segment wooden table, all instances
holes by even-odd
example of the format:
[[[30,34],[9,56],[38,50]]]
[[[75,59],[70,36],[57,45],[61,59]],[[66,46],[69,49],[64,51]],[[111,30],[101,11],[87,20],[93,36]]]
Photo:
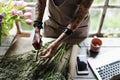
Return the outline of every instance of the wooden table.
[[[5,55],[5,54],[13,43],[14,43],[15,37],[16,36],[12,36],[3,38],[2,39],[1,41],[2,43],[0,47],[0,55]]]
[[[5,55],[8,50],[11,46],[16,40],[15,41],[17,34],[17,29],[15,25],[10,31],[9,34],[9,36],[5,37],[4,36],[1,40],[0,53],[0,55]]]
[[[30,51],[34,49],[32,45],[32,40],[30,38],[26,38],[22,37],[24,38],[17,37],[15,42],[11,45],[9,49],[7,50],[6,55],[12,55],[24,53],[28,51]]]
[[[76,63],[76,57],[78,54],[84,55],[82,54],[87,55],[87,49],[89,49],[90,43],[92,38],[88,38],[86,39],[82,42],[79,44],[79,48],[78,45],[74,45],[72,49],[72,52],[69,67],[70,65],[69,72],[69,79],[67,80],[97,80],[93,73],[92,72],[90,68],[89,66],[89,73],[88,75],[84,75],[78,76],[76,73],[76,67],[75,69]],[[33,49],[34,49],[32,45],[32,40],[29,38],[15,38],[17,39],[16,42],[13,43],[10,47],[9,49],[9,46],[5,46],[5,48],[3,45],[2,49],[0,46],[0,53],[3,53],[5,51],[7,55],[12,54],[14,55],[15,54],[23,53],[27,51],[29,51]],[[101,39],[103,42],[102,49],[101,47],[100,52],[105,52],[106,50],[106,52],[112,49],[114,50],[116,47],[119,48],[120,48],[120,38],[101,38]],[[71,53],[71,51],[68,52]],[[3,49],[4,47],[4,51]],[[78,52],[79,50],[79,53]]]
[[[87,51],[88,51],[90,47],[90,43],[92,39],[93,38],[88,38],[86,39],[82,42],[78,45],[80,46],[76,45],[74,45],[73,48],[72,53],[72,57],[70,61],[71,61],[70,64],[70,68],[71,78],[69,79],[74,80],[97,80],[97,79],[93,73],[89,65],[89,68],[88,66],[89,74],[87,75],[77,75],[76,72],[76,67],[75,69],[76,63],[76,56],[79,55],[84,55],[88,56]],[[109,51],[113,51],[114,53],[114,50],[119,50],[118,52],[120,52],[120,42],[120,38],[99,38],[101,39],[103,43],[101,48],[100,51],[99,55],[104,53],[108,53]]]

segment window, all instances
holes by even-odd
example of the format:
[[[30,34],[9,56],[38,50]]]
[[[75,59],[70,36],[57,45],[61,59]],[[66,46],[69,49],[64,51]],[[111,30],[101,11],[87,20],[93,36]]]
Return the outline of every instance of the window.
[[[103,36],[103,34],[112,34],[110,33],[115,34],[113,33],[118,34],[120,35],[120,21],[119,23],[120,15],[120,0],[94,0],[94,1],[91,8],[90,9],[90,13],[91,17],[89,34],[97,35],[96,34],[99,36]],[[25,1],[29,4],[27,5],[33,8],[33,20],[34,18],[35,14],[34,10],[35,12],[35,4],[36,0],[23,0]],[[23,32],[24,31],[30,31],[34,28],[32,26],[28,26],[24,24],[21,24],[20,26]]]
[[[119,21],[120,17],[120,0],[94,0],[93,4],[90,10],[91,20],[91,24],[90,22],[91,27],[90,28],[90,32],[88,33],[97,34],[99,36],[103,36],[103,32],[105,34],[114,34],[112,35],[116,34],[118,35],[117,37],[119,37],[120,33],[119,34],[120,29],[120,25]],[[116,37],[116,35],[114,36]],[[113,35],[112,37],[114,37]]]
[[[32,24],[31,26],[26,24],[27,23],[17,23],[18,33],[19,36],[25,37],[29,37],[31,32],[33,29],[34,28]],[[35,12],[35,1],[37,0],[24,0],[27,4],[27,6],[32,8],[32,20],[34,20]],[[24,1],[22,0],[12,0],[15,1]],[[7,1],[8,1],[9,0],[7,0]]]

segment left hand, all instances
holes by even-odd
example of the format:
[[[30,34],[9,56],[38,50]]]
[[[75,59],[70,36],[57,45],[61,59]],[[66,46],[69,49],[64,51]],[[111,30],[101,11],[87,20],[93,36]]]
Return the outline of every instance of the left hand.
[[[54,42],[50,44],[47,49],[44,50],[42,55],[39,57],[44,58],[52,58],[55,54],[55,52],[57,48],[59,45],[58,43]]]

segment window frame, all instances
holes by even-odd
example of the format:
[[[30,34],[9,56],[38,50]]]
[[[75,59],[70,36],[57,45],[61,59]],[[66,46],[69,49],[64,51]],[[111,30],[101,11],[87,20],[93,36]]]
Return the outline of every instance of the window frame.
[[[104,4],[94,4],[90,7],[94,9],[95,8],[102,9],[102,11],[100,15],[102,15],[100,17],[100,21],[98,25],[98,28],[97,33],[91,34],[88,35],[90,36],[95,36],[104,37],[102,36],[106,33],[102,33],[103,24],[105,19],[105,17],[107,13],[107,9],[116,8],[120,8],[120,5],[116,4],[111,4],[110,5],[109,0],[105,0]]]
[[[107,13],[107,9],[118,8],[120,8],[120,5],[118,4],[111,4],[110,5],[109,0],[105,0],[103,4],[94,4],[90,7],[93,9],[102,9],[102,12],[100,14],[100,19],[98,23],[98,28],[97,32],[92,34],[90,32],[89,36],[93,36],[104,37],[102,36],[106,33],[101,33],[102,31],[103,25],[105,18],[105,17]],[[35,4],[37,3],[33,2],[27,2],[27,6],[31,7],[35,7]],[[25,32],[21,31],[20,30],[21,34]],[[30,34],[29,31],[28,34]],[[19,25],[19,27],[20,27],[20,26]]]

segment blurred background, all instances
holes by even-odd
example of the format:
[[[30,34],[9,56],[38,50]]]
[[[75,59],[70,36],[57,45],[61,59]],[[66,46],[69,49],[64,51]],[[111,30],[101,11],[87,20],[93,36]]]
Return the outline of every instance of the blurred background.
[[[92,36],[96,35],[102,37],[120,37],[120,24],[119,19],[120,21],[120,0],[94,0],[94,1],[91,7],[90,12],[91,18],[90,25],[89,36]],[[33,18],[32,18],[34,21],[35,8],[36,0],[23,0],[27,2],[27,6],[32,7]],[[30,33],[33,29],[33,27],[31,26],[29,26],[25,24],[20,24],[19,26],[22,32],[25,32]],[[13,0],[16,1],[21,1],[19,0]],[[47,11],[46,9],[46,13],[47,15]],[[5,0],[7,1],[9,0]],[[46,19],[46,16],[45,17]]]

